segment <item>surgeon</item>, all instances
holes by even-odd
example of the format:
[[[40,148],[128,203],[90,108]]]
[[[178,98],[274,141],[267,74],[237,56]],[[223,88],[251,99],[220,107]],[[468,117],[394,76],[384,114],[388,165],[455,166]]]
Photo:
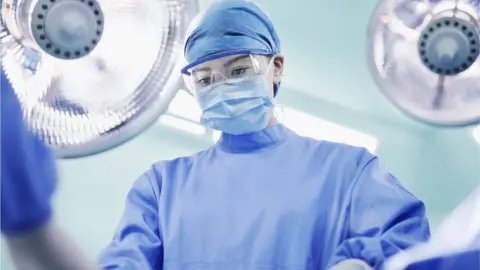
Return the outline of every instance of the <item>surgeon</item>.
[[[365,149],[302,137],[276,121],[273,111],[275,97],[279,92],[285,59],[280,53],[280,40],[269,17],[251,1],[241,0],[216,1],[193,25],[184,48],[187,64],[182,70],[188,88],[196,97],[203,112],[201,120],[204,125],[223,132],[220,139],[213,147],[194,155],[156,163],[137,179],[127,198],[125,210],[112,241],[100,255],[100,264],[107,269],[200,269],[328,269],[347,260],[358,259],[373,268],[379,268],[387,258],[404,249],[429,238],[429,227],[424,204],[404,188],[399,181],[386,170],[378,159]]]
[[[428,240],[430,235],[424,204],[407,190],[385,168],[376,156],[363,148],[302,137],[278,122],[273,112],[276,96],[279,92],[285,58],[281,55],[279,38],[268,16],[250,0],[224,0],[213,3],[193,25],[184,48],[187,64],[182,70],[188,88],[197,99],[203,111],[201,121],[205,125],[223,133],[215,145],[194,155],[155,163],[135,181],[126,199],[125,209],[112,240],[99,256],[98,263],[101,269],[334,269],[381,269],[387,258],[414,245]],[[41,190],[42,181],[53,181],[53,174],[43,174],[37,179],[21,181],[22,188],[42,194],[32,197],[45,209],[34,219],[21,215],[13,217],[17,222],[4,221],[9,224],[8,232],[19,235],[27,229],[36,231],[52,220],[49,200],[53,188]],[[41,169],[34,164],[24,169],[33,170]],[[6,180],[10,185],[15,186],[12,176]],[[22,204],[17,197],[10,200]],[[35,155],[33,150],[25,155]],[[35,178],[33,173],[25,177]]]

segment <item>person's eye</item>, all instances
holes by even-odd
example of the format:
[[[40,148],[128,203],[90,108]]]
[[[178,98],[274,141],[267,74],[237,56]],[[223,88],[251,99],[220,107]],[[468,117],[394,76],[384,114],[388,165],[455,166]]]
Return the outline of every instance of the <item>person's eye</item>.
[[[233,77],[237,77],[242,76],[247,72],[249,68],[247,67],[243,67],[239,68],[236,68],[231,71],[231,76]]]
[[[209,77],[207,77],[205,78],[200,79],[197,81],[197,85],[206,86],[210,84],[211,84],[211,78]]]

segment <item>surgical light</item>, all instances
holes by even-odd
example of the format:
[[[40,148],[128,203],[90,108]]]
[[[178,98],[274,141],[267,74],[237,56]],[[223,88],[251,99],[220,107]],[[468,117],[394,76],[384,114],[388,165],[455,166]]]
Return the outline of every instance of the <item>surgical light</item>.
[[[480,122],[480,10],[480,0],[386,0],[380,1],[372,17],[369,28],[368,58],[372,74],[384,94],[405,113],[416,119],[433,125],[449,127],[473,125]]]
[[[2,68],[12,84],[24,110],[25,119],[34,132],[38,133],[60,158],[68,158],[86,156],[110,149],[137,135],[150,125],[164,112],[181,86],[180,68],[184,38],[189,23],[198,12],[198,2],[188,0],[67,0],[3,0],[1,10],[0,39]]]

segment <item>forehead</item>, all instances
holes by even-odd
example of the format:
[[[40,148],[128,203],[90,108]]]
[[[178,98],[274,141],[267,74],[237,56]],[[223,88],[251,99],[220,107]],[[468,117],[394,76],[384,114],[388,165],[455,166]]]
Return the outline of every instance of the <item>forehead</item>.
[[[252,62],[252,60],[251,55],[247,54],[243,54],[241,55],[236,55],[226,56],[210,60],[206,62],[200,64],[192,68],[193,71],[198,71],[202,70],[226,67],[234,63],[240,62]]]

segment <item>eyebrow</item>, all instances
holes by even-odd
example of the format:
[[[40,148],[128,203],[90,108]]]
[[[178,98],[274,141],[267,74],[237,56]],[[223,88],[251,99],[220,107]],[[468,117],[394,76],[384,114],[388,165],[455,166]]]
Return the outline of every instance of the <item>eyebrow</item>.
[[[230,66],[232,64],[237,61],[245,58],[250,57],[250,55],[248,54],[246,55],[240,55],[229,60],[224,63],[224,67]]]
[[[251,56],[248,54],[246,55],[240,55],[235,57],[231,59],[230,59],[223,64],[224,67],[230,66],[232,64],[237,61]],[[206,71],[211,70],[211,68],[209,67],[202,67],[204,68],[200,68],[193,70],[192,69],[192,73]]]

